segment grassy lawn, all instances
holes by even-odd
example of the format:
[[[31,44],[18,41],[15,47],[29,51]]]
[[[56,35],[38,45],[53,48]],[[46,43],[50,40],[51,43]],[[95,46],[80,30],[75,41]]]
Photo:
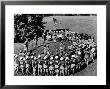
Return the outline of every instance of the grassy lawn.
[[[19,54],[20,50],[23,50],[24,49],[23,44],[24,43],[14,43],[14,52],[15,54]]]
[[[82,33],[82,32],[85,33],[90,34],[94,36],[95,36],[95,40],[97,40],[97,16],[52,16],[48,17],[45,17],[43,20],[48,23],[44,25],[47,26],[44,28],[48,30],[48,29],[63,28],[69,28],[70,30],[70,31]],[[59,22],[59,24],[58,25],[54,25],[53,18],[53,17],[57,19]]]
[[[52,51],[53,55],[56,51],[55,49],[59,49],[60,45],[60,43],[59,42],[55,42],[52,41],[47,43],[49,43],[49,48],[51,53]],[[14,52],[15,54],[19,54],[20,50],[23,50],[23,43],[15,43],[14,46]],[[37,47],[37,45],[33,51],[33,53],[35,53],[37,57],[38,53],[39,53],[39,54],[43,52],[43,46],[42,45],[40,46]],[[70,43],[66,42],[64,43],[66,46],[66,50],[67,48]],[[29,50],[32,48],[30,43],[29,47],[30,45]],[[40,44],[40,43],[39,42],[39,44]]]

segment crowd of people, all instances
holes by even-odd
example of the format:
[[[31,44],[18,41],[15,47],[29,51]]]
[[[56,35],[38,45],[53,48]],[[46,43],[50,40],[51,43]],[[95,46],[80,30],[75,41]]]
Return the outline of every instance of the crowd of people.
[[[86,66],[86,67],[88,66],[90,62],[94,62],[97,57],[97,46],[95,40],[94,42],[94,38],[89,35],[85,34],[68,31],[51,31],[43,34],[43,39],[47,40],[51,39],[50,41],[58,42],[60,43],[60,47],[56,49],[54,49],[55,51],[54,53],[50,52],[49,45],[44,42],[43,49],[44,49],[42,53],[40,55],[39,52],[37,56],[36,57],[36,53],[31,52],[26,49],[23,52],[21,50],[20,52],[17,56],[17,54],[14,54],[14,69],[15,75],[24,75],[31,76],[29,75],[38,76],[69,76],[73,75],[78,71],[82,69],[82,67]],[[64,43],[65,42],[66,42],[70,43],[67,48]],[[26,46],[24,47],[26,48]]]

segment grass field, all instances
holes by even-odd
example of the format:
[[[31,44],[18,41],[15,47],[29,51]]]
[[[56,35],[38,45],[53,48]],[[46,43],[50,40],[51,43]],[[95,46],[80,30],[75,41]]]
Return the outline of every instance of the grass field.
[[[20,50],[23,50],[24,48],[23,43],[14,43],[14,52],[15,54],[19,54]]]
[[[48,29],[63,28],[69,28],[70,30],[70,31],[82,33],[83,31],[83,33],[92,34],[90,35],[95,36],[95,41],[97,41],[97,16],[52,16],[48,17],[45,17],[43,20],[48,23],[44,25],[47,26],[44,28],[48,30]],[[59,24],[58,25],[54,25],[53,18],[56,18],[57,19]]]
[[[59,49],[60,45],[60,43],[58,42],[51,42],[53,41],[49,42],[48,41],[49,45],[50,52],[54,54],[56,51],[55,49]],[[25,49],[23,47],[23,43],[15,43],[14,46],[14,52],[15,54],[19,54],[20,50],[21,50]],[[37,47],[36,45],[35,50],[33,50],[33,53],[35,53],[37,57],[38,53],[39,53],[39,54],[43,52],[43,46],[42,45]],[[67,48],[70,43],[66,42],[65,41],[66,48],[67,50]],[[31,48],[33,47],[29,47],[29,51]],[[31,46],[31,45],[32,44],[28,45]],[[30,41],[30,43],[31,43],[31,42]],[[40,43],[39,42],[39,44],[40,44]]]

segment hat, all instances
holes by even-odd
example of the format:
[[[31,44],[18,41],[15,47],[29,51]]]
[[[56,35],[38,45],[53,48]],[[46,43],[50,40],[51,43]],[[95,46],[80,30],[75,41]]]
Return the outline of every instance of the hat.
[[[78,52],[79,56],[81,53],[79,50]]]
[[[67,57],[64,59],[68,60],[70,58]]]
[[[40,60],[39,63],[41,63]]]
[[[63,57],[61,57],[60,60],[63,60]]]
[[[55,59],[58,59],[58,56],[55,56]]]
[[[73,57],[75,57],[75,55],[70,56]]]
[[[42,57],[40,56],[42,55],[38,55],[38,58]]]
[[[50,57],[50,60],[54,59],[53,58],[53,57],[54,56]]]
[[[34,56],[31,56],[31,58],[34,58]]]
[[[46,59],[48,57],[46,56],[43,58]]]
[[[50,61],[50,64],[52,64],[52,61]]]
[[[28,56],[26,56],[26,59],[28,59]]]
[[[35,60],[38,58],[34,57],[34,61]]]

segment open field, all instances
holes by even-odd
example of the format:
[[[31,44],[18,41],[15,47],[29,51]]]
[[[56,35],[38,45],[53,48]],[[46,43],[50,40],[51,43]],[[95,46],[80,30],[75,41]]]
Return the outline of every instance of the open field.
[[[44,22],[46,22],[48,23],[44,25],[47,26],[44,28],[48,30],[48,29],[63,28],[69,28],[70,30],[70,31],[82,33],[83,31],[83,33],[92,34],[90,35],[95,36],[95,41],[97,41],[97,16],[49,16],[51,17],[46,17],[44,18]],[[56,18],[57,19],[59,24],[58,25],[54,25],[53,18]]]
[[[48,41],[49,45],[50,52],[54,54],[55,53],[55,49],[59,49],[60,45],[60,43],[58,42],[51,42],[53,41],[49,42]],[[15,43],[14,46],[14,52],[15,54],[19,54],[20,50],[21,50],[25,49],[23,47],[23,43]],[[39,53],[39,54],[43,52],[43,46],[42,45],[40,46],[37,47],[37,45],[33,51],[33,53],[35,53],[37,57],[38,53]],[[65,41],[66,48],[67,50],[67,48],[70,43],[66,42]],[[33,47],[31,47],[32,45],[31,46],[32,43],[30,41],[29,50]],[[40,44],[39,42],[38,44]]]
[[[14,43],[14,52],[15,54],[19,54],[20,50],[23,50],[24,48],[23,43]]]

